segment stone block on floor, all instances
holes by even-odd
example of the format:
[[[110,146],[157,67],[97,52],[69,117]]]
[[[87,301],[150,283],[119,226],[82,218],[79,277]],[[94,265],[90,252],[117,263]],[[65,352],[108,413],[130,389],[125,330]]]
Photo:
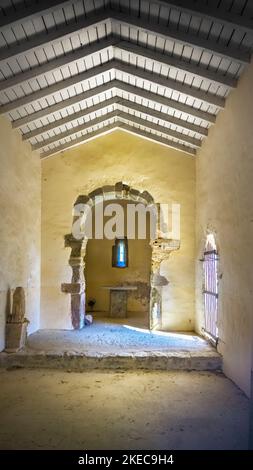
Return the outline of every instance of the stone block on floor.
[[[18,323],[11,322],[6,324],[6,344],[5,351],[11,353],[16,352],[25,347],[27,334],[27,326],[28,322],[24,321],[23,323],[18,322]]]

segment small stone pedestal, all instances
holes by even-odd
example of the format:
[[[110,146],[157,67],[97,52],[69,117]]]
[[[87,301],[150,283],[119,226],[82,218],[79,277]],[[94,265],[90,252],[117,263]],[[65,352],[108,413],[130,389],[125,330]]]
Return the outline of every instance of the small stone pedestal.
[[[27,327],[28,323],[29,322],[25,321],[22,323],[17,323],[11,322],[6,324],[6,344],[5,351],[10,353],[12,352],[16,352],[23,348],[25,348],[24,347],[26,343],[27,331]]]
[[[117,318],[126,318],[127,316],[127,291],[117,290],[110,289],[110,317]]]
[[[27,334],[27,326],[29,322],[25,317],[25,293],[23,287],[17,287],[14,292],[13,297],[13,304],[12,313],[8,315],[6,326],[6,343],[5,352],[17,352],[25,346]]]

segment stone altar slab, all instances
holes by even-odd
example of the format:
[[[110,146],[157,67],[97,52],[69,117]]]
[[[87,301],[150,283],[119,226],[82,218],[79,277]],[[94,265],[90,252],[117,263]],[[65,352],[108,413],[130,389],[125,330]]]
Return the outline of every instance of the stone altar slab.
[[[127,316],[127,302],[128,292],[130,291],[137,290],[137,286],[103,286],[103,290],[104,289],[110,290],[110,317],[115,318],[126,318]]]

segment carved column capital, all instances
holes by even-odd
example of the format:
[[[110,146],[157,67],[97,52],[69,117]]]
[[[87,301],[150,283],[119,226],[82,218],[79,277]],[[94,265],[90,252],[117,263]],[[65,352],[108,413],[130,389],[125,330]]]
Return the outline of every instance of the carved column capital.
[[[178,240],[162,239],[155,239],[150,242],[150,244],[152,251],[151,259],[152,267],[152,272],[154,273],[159,272],[160,268],[161,262],[169,258],[170,255],[172,251],[178,250],[180,247],[180,241]]]

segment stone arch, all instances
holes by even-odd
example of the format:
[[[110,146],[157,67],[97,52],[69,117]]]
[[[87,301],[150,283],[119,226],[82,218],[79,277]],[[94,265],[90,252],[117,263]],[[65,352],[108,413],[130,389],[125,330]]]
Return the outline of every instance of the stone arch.
[[[143,203],[141,204],[156,206],[153,197],[146,191],[141,192],[132,188],[128,185],[121,182],[119,182],[112,186],[107,185],[96,189],[91,192],[87,195],[79,195],[74,204],[74,208],[80,205],[84,205],[93,208],[96,204],[111,200],[127,200],[138,203]]]
[[[160,275],[160,265],[163,260],[169,257],[171,252],[180,248],[180,241],[178,240],[159,238],[159,221],[160,216],[159,205],[148,191],[139,191],[122,182],[118,182],[114,185],[108,185],[95,189],[87,195],[79,195],[74,204],[74,208],[79,205],[83,204],[92,208],[96,204],[111,200],[126,200],[156,207],[158,216],[156,221],[158,238],[150,241],[152,252],[151,259],[150,297],[149,316],[151,329],[159,325],[161,321],[161,290],[163,286],[168,284],[168,280],[163,276]],[[61,288],[62,292],[71,294],[71,313],[72,325],[74,329],[82,329],[85,325],[85,260],[86,248],[88,240],[84,238],[77,239],[70,233],[65,236],[65,246],[71,249],[69,264],[72,269],[72,277],[70,283],[62,283]],[[73,220],[73,225],[77,217],[74,213]]]

